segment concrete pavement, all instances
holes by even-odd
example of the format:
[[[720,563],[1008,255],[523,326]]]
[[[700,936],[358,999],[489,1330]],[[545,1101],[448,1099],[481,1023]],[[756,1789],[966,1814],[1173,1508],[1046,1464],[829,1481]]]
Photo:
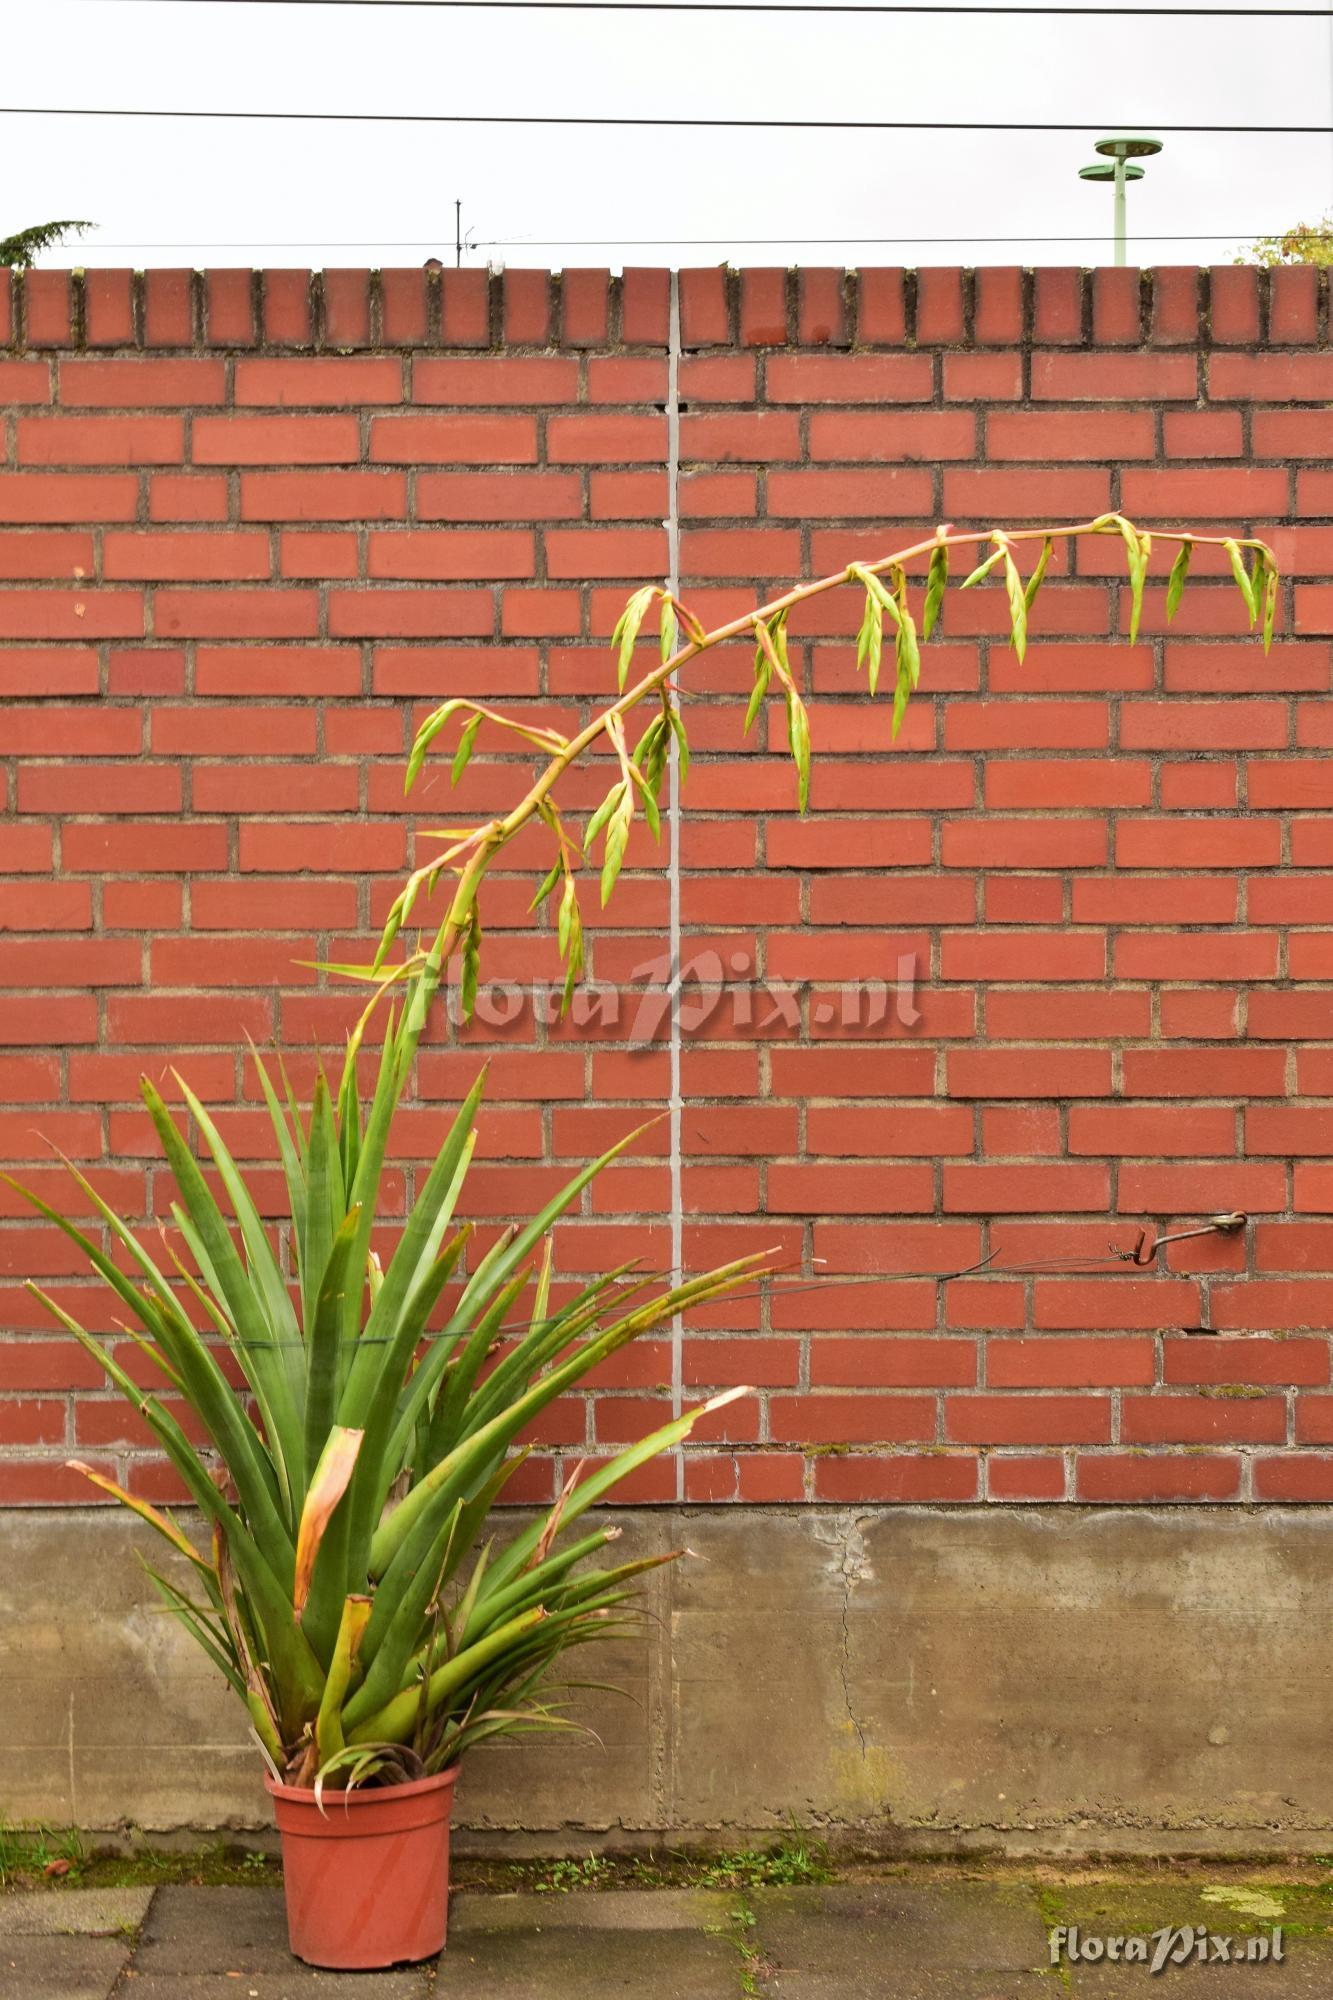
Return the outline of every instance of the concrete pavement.
[[[1333,1894],[1321,1883],[1293,1885],[1162,1875],[1136,1882],[913,1879],[909,1876],[786,1888],[622,1890],[567,1894],[455,1894],[448,1951],[438,1964],[374,1974],[322,1973],[296,1963],[288,1954],[281,1890],[266,1886],[46,1890],[0,1897],[0,2000],[418,2000],[796,2000],[1048,2000],[1067,1992],[1082,2000],[1329,2000],[1333,1993]],[[1228,1941],[1225,1960],[1211,1944],[1157,1978],[1146,1963],[1080,1958],[1052,1969],[1049,1938],[1052,1924],[1077,1930],[1081,1954],[1091,1940],[1193,1932]],[[1232,1963],[1281,1923],[1281,1962]]]

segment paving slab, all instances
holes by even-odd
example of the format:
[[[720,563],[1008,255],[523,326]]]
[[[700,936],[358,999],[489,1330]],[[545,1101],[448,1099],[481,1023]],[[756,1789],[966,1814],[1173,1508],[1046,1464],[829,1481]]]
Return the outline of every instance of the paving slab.
[[[0,1940],[0,2000],[107,2000],[130,1962],[132,1940],[47,1934],[12,1935]]]
[[[114,2000],[426,2000],[431,1986],[427,1971],[421,1968],[362,1973],[323,1971],[293,1963],[286,1970],[243,1973],[239,1978],[222,1973],[188,1974],[177,1972],[142,1976],[132,1970]],[[26,2000],[49,2000],[44,1988],[24,1996]]]
[[[854,1974],[784,1971],[758,1981],[758,1989],[766,2000],[1054,2000],[1050,1977],[1037,1972],[1010,1973],[964,1972],[944,1968],[915,1970],[870,1963]],[[1064,2000],[1063,1989],[1055,1988],[1054,1992]],[[1144,1995],[1142,2000],[1157,2000],[1155,1995]]]
[[[1049,1963],[1047,1931],[1032,1893],[1022,1888],[984,1884],[920,1884],[892,1882],[753,1890],[745,1897],[757,1920],[752,1940],[778,1973],[798,1971],[844,1978],[848,1994],[859,1994],[881,1966],[898,1980],[927,1971],[974,1972],[1024,1972],[1040,1970]]]
[[[16,1936],[52,1936],[65,1935],[98,1936],[124,1934],[142,1925],[155,1892],[149,1887],[40,1890],[0,1898],[0,1954],[5,1939]]]
[[[743,1962],[731,1939],[683,1930],[628,1930],[554,1928],[540,1932],[478,1931],[455,1940],[439,1962],[433,2000],[566,2000],[681,2000],[738,2000]]]
[[[289,1948],[284,1897],[281,1887],[207,1887],[171,1886],[158,1889],[133,1958],[132,2000],[244,2000],[251,1992],[266,2000],[352,2000],[421,2000],[430,1982],[425,1968],[397,1968],[381,1973],[334,1973],[307,1966],[294,1959]]]
[[[765,2000],[1052,2000],[1057,1993],[1088,2000],[1333,2000],[1333,1935],[1312,1934],[1333,1914],[1333,1897],[1323,1885],[1151,1881],[1048,1886],[1041,1898],[1019,1882],[894,1880],[769,1889],[456,1894],[451,1905],[450,1946],[437,1964],[372,1973],[335,1973],[304,1966],[290,1956],[281,1888],[170,1886],[153,1890],[45,1891],[0,1898],[0,2000],[646,2000],[735,2000],[745,1990]],[[1267,1934],[1275,1921],[1288,1924],[1285,1962],[1244,1965],[1191,1962],[1154,1977],[1146,1964],[1050,1966],[1046,1908],[1091,1939],[1201,1923],[1214,1935]]]
[[[1150,1933],[1159,1928],[1202,1924],[1208,1930],[1223,1934],[1264,1930],[1287,1914],[1292,1899],[1286,1887],[1229,1881],[1219,1884],[1166,1880],[1159,1882],[1110,1882],[1054,1886],[1047,1893],[1047,1907],[1058,1914],[1057,1921],[1078,1926],[1084,1932],[1095,1936],[1133,1932]],[[1333,1908],[1325,1897],[1323,1904],[1324,1917],[1333,1916]]]
[[[1229,1880],[1219,1883],[1115,1883],[1060,1885],[1048,1891],[1049,1906],[1061,1922],[1077,1927],[1081,1940],[1137,1935],[1152,1939],[1157,1932],[1201,1925],[1209,1935],[1228,1939],[1234,1949],[1270,1937],[1275,1925],[1323,1928],[1333,1915],[1328,1896],[1318,1887]],[[1231,1964],[1212,1959],[1168,1965],[1156,1976],[1142,1963],[1092,1965],[1065,1957],[1062,1968],[1073,1992],[1097,2000],[1122,2000],[1122,1996],[1167,1990],[1185,2000],[1214,1993],[1221,2000],[1253,1995],[1333,1997],[1333,1936],[1293,1935],[1286,1931],[1284,1961]]]
[[[147,1914],[135,1960],[136,1974],[286,1972],[293,1963],[288,1941],[284,1897],[281,1887],[172,1885],[159,1888]]]
[[[455,1891],[450,1903],[449,1932],[450,1942],[482,1932],[579,1929],[635,1931],[703,1930],[726,1926],[739,1898],[733,1892],[691,1889],[660,1890],[632,1889],[560,1893],[520,1892],[491,1895]]]
[[[1333,1992],[1333,1958],[1323,1950],[1301,1952],[1294,1940],[1283,1963],[1246,1966],[1209,1964],[1169,1968],[1155,1978],[1146,1965],[1074,1967],[1068,1991],[1078,2000],[1229,2000],[1329,2000]]]

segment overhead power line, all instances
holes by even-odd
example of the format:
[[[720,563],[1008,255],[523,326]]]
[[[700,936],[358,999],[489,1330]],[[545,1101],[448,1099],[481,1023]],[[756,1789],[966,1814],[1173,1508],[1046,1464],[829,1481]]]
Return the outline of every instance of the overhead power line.
[[[12,116],[265,122],[320,122],[473,126],[477,125],[783,131],[1082,133],[1109,125],[1109,121],[1087,119],[1079,122],[898,120],[742,118],[655,115],[379,112],[68,106],[64,107],[0,106],[0,116]],[[1158,131],[1180,134],[1246,136],[1333,136],[1333,125],[1267,125],[1143,121]]]
[[[479,8],[560,11],[835,14],[908,16],[959,15],[1105,17],[1295,19],[1330,20],[1328,8],[1272,8],[1236,6],[1168,6],[1050,4],[959,4],[959,0],[946,0],[940,5],[925,4],[923,0],[830,0],[826,6],[818,0],[705,0],[130,0],[130,4],[206,5],[269,5],[343,7]]]
[[[969,234],[954,236],[864,238],[850,235],[816,238],[793,236],[777,238],[720,237],[708,238],[672,237],[653,239],[541,239],[530,237],[511,239],[473,239],[471,248],[611,248],[719,247],[731,244],[753,247],[780,247],[789,243],[831,248],[842,243],[859,247],[900,247],[945,246],[961,243],[994,244],[1025,243],[1076,243],[1105,241],[1106,230],[1070,235],[1015,234],[1002,236]],[[1281,232],[1233,231],[1222,234],[1193,233],[1166,235],[1145,235],[1135,231],[1133,242],[1231,242],[1241,238],[1249,240]],[[315,247],[354,247],[327,245],[311,245]],[[185,247],[145,245],[141,247]]]
[[[463,245],[468,250],[502,248],[624,249],[811,246],[898,247],[905,248],[961,244],[1062,243],[1103,242],[1105,230],[1066,235],[1032,234],[862,238],[851,232],[828,237],[788,236],[755,238],[740,235],[708,238],[673,236],[650,239],[611,237],[599,239],[474,238]],[[296,248],[402,250],[428,249],[444,239],[429,235],[414,239],[388,241],[366,238],[335,240],[306,236],[277,240],[242,239],[226,241],[205,241],[198,239],[96,243],[98,250],[263,250]],[[1219,242],[1253,241],[1283,232],[1252,229],[1236,229],[1223,233],[1134,234],[1134,243]]]

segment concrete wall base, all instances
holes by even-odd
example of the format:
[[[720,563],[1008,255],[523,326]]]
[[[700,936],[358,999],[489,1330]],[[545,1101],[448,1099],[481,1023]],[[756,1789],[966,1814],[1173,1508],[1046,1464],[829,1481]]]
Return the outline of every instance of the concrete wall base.
[[[572,1669],[623,1688],[632,1699],[587,1695],[581,1712],[602,1740],[566,1735],[474,1754],[457,1799],[460,1843],[474,1852],[646,1847],[658,1836],[704,1845],[782,1829],[792,1819],[867,1852],[1326,1853],[1333,1819],[1329,1686],[1333,1649],[1333,1509],[1100,1510],[1062,1507],[1009,1510],[650,1509],[619,1512],[624,1554],[688,1545],[696,1554],[652,1577],[641,1634]],[[133,1554],[156,1539],[116,1511],[11,1512],[0,1528],[0,1816],[152,1838],[252,1833],[271,1823],[243,1713],[175,1622],[156,1610]]]

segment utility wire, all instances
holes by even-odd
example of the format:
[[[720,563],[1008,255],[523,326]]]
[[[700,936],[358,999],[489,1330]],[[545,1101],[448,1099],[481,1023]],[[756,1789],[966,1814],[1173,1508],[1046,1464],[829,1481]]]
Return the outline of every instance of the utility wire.
[[[947,1284],[975,1276],[1010,1278],[1051,1274],[1140,1277],[1155,1266],[1157,1250],[1174,1237],[1154,1240],[1151,1257],[1141,1264],[1134,1249],[1108,1244],[1105,1254],[1038,1259],[1019,1264],[1005,1264],[1002,1246],[966,1266],[950,1270],[879,1272],[860,1278],[815,1277],[784,1280],[781,1270],[757,1273],[759,1283],[700,1302],[700,1309],[738,1302],[813,1292],[860,1291],[890,1282],[927,1282]],[[658,1273],[639,1281],[626,1279],[619,1294],[610,1294],[599,1309],[597,1319],[606,1319],[638,1299],[637,1311],[651,1302],[641,1294],[664,1281]],[[567,1312],[537,1321],[518,1315],[499,1323],[494,1332],[548,1332],[569,1316]],[[235,1342],[239,1350],[306,1347],[305,1337]],[[341,1337],[339,1344],[358,1346],[388,1344],[395,1336],[368,1336],[363,1333]],[[422,1342],[460,1339],[458,1333],[438,1331],[422,1333]],[[1186,1234],[1202,1236],[1211,1232],[1201,1229]],[[584,1330],[595,1338],[596,1325]]]
[[[731,1291],[682,1310],[714,1310],[721,1305],[817,1292],[860,1290],[891,1282],[925,1282],[947,1284],[975,1276],[1009,1278],[1062,1274],[1143,1278],[1150,1265],[1135,1265],[1132,1250],[1109,1247],[1104,1257],[1058,1258],[1011,1266],[998,1261],[1002,1253],[998,1250],[968,1266],[946,1271],[888,1271],[857,1279],[828,1277],[782,1282],[780,1273],[760,1274],[765,1281],[755,1286]],[[598,1315],[599,1320],[611,1319],[618,1310],[641,1310],[653,1301],[641,1296],[645,1287],[631,1285],[626,1294],[609,1296]],[[561,1315],[535,1321],[517,1315],[496,1325],[495,1334],[547,1332],[560,1325]],[[234,1342],[238,1351],[307,1347],[305,1338],[280,1338]],[[367,1336],[363,1333],[341,1336],[339,1344],[357,1347],[391,1343],[395,1335]],[[423,1331],[421,1342],[459,1341],[460,1334],[443,1331]],[[584,1330],[589,1337],[596,1337],[596,1325]],[[659,1277],[649,1282],[665,1282]]]
[[[939,5],[917,4],[915,0],[830,0],[826,6],[815,0],[706,0],[131,0],[131,4],[214,5],[257,5],[505,9],[552,11],[660,12],[671,13],[788,13],[792,14],[1030,16],[1187,18],[1306,19],[1329,20],[1327,8],[1217,7],[1051,4],[962,4],[954,0]]]
[[[873,247],[948,245],[958,243],[1001,244],[1020,242],[1043,243],[1103,242],[1105,230],[1066,235],[1029,234],[867,238],[850,235],[815,238],[792,236],[777,238],[722,237],[706,238],[669,237],[656,239],[542,239],[531,237],[508,239],[474,239],[473,248],[557,247],[570,248],[600,248],[620,246],[627,248],[696,247],[718,247],[730,244],[779,247],[789,243],[818,247],[845,244]],[[1234,231],[1223,233],[1183,233],[1146,235],[1135,231],[1133,242],[1233,242],[1238,236],[1253,237],[1284,232]],[[185,247],[144,245],[144,248]],[[314,245],[311,247],[354,247]]]
[[[474,238],[464,244],[465,249],[514,248],[639,248],[757,246],[769,247],[802,246],[914,247],[974,243],[978,244],[1103,242],[1106,232],[1102,230],[1070,235],[1023,234],[910,237],[859,237],[851,233],[824,237],[787,236],[754,238],[737,235],[707,238],[674,236],[646,239],[611,237],[599,239]],[[100,242],[86,246],[100,250],[263,250],[308,247],[314,249],[423,249],[443,240],[429,234],[416,239],[386,241],[366,238],[335,240],[304,236],[279,240],[202,241],[196,238],[165,242]],[[1134,243],[1231,242],[1285,233],[1280,231],[1236,230],[1224,233],[1134,234]]]
[[[737,118],[650,115],[463,113],[244,110],[220,109],[67,106],[0,106],[0,116],[268,122],[272,121],[371,124],[530,126],[781,131],[844,131],[1086,133],[1098,126],[1110,130],[1110,121],[1084,120],[1080,122],[896,120]],[[1155,130],[1178,135],[1333,136],[1333,125],[1270,125],[1120,121],[1155,125]]]

